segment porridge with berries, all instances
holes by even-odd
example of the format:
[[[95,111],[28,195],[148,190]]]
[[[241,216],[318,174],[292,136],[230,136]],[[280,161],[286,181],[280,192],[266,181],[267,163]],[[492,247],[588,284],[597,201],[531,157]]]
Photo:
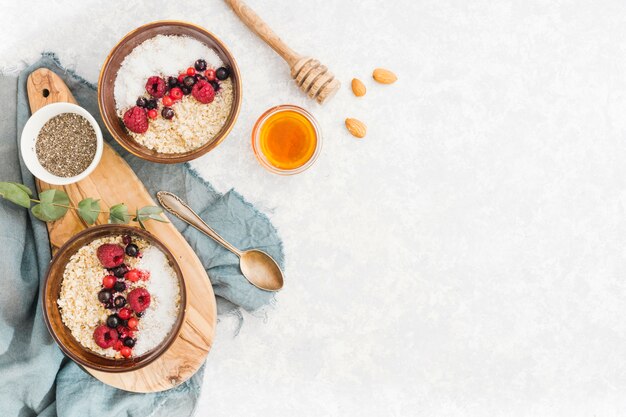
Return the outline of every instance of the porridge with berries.
[[[128,132],[139,144],[161,153],[182,153],[191,151],[213,140],[225,124],[233,107],[233,86],[230,77],[230,70],[221,60],[215,51],[201,42],[187,36],[171,35],[157,35],[134,48],[123,60],[114,84],[114,96],[117,112]]]
[[[70,330],[75,339],[84,347],[98,354],[113,358],[139,356],[156,348],[167,336],[174,326],[180,307],[180,290],[177,276],[164,253],[144,240],[126,235],[97,239],[79,249],[70,259],[65,268],[59,298],[57,302],[63,322]]]

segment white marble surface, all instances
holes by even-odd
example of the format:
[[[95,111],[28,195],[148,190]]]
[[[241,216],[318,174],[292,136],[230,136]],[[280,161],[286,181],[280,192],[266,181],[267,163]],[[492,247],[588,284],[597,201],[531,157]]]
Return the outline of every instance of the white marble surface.
[[[154,1],[4,2],[0,67],[7,71],[33,61],[41,50],[57,51],[62,61],[94,82],[107,51],[130,29],[154,19],[174,18],[193,21],[214,31],[230,45],[242,69],[246,95],[239,122],[226,143],[194,165],[221,191],[234,187],[269,214],[286,242],[287,284],[266,321],[248,315],[239,337],[232,338],[230,321],[222,321],[209,361],[198,415],[205,416],[600,416],[622,415],[626,405],[625,247],[626,243],[626,46],[626,4],[622,1],[462,1],[458,0],[398,1],[351,0],[334,2],[283,0],[249,1],[295,49],[316,56],[332,68],[346,87],[324,108],[305,100],[292,85],[285,64],[241,25],[221,1],[194,2]],[[255,161],[249,145],[249,133],[256,117],[269,106],[287,102],[303,105],[318,117],[326,134],[323,155],[312,171],[286,179],[266,173]],[[401,79],[393,86],[376,86],[368,77],[375,65],[394,69]],[[344,131],[343,118],[358,117],[369,125],[368,138],[358,142]],[[364,99],[353,98],[347,86],[354,75],[366,80],[369,91]]]

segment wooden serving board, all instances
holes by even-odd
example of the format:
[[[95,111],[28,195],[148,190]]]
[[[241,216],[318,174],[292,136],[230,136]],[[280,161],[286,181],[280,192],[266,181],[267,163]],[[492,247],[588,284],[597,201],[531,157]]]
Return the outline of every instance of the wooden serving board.
[[[172,224],[148,221],[145,227],[154,235],[174,254],[182,271],[187,291],[187,305],[184,323],[178,337],[171,346],[159,359],[140,369],[122,373],[108,373],[85,368],[87,372],[106,384],[128,391],[139,392],[155,392],[170,389],[190,378],[202,365],[212,345],[216,324],[216,300],[207,274],[199,259],[187,242]],[[138,206],[157,205],[130,167],[110,146],[105,143],[101,161],[95,170],[85,179],[77,183],[65,186],[54,186],[37,180],[37,189],[41,191],[52,188],[61,189],[67,193],[73,206],[86,197],[99,199],[103,210],[123,201],[133,213]],[[48,69],[39,69],[31,73],[27,82],[27,90],[32,114],[45,105],[56,102],[77,102],[61,78]],[[47,225],[52,249],[59,247],[75,234],[88,227],[72,209],[63,218]],[[107,223],[107,214],[101,214],[97,220],[97,224]]]

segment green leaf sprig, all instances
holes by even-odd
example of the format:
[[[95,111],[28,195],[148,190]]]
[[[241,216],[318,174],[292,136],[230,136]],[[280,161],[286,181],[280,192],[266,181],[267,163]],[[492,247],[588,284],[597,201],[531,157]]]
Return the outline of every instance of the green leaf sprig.
[[[30,208],[35,217],[45,222],[55,221],[63,217],[70,209],[75,210],[81,219],[88,225],[93,225],[101,213],[107,213],[109,217],[109,223],[122,224],[128,224],[131,220],[139,223],[141,227],[145,229],[144,221],[151,220],[162,222],[168,222],[162,216],[162,209],[155,206],[147,206],[137,209],[134,216],[130,214],[127,206],[123,202],[110,207],[109,211],[101,209],[99,201],[89,197],[80,201],[77,206],[71,205],[69,197],[63,190],[51,189],[41,192],[38,199],[34,198],[31,190],[23,184],[12,182],[0,182],[0,197],[25,208]]]

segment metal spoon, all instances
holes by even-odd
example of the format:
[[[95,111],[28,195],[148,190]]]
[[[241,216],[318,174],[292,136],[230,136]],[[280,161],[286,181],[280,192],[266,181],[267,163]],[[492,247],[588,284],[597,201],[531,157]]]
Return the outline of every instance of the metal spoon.
[[[245,251],[241,251],[225,240],[209,226],[181,199],[177,196],[167,191],[158,191],[157,198],[160,204],[168,211],[183,221],[194,227],[203,233],[210,237],[240,258],[240,268],[245,278],[253,285],[263,290],[272,291],[279,291],[283,286],[283,273],[273,258],[264,252],[259,250],[253,249]]]

